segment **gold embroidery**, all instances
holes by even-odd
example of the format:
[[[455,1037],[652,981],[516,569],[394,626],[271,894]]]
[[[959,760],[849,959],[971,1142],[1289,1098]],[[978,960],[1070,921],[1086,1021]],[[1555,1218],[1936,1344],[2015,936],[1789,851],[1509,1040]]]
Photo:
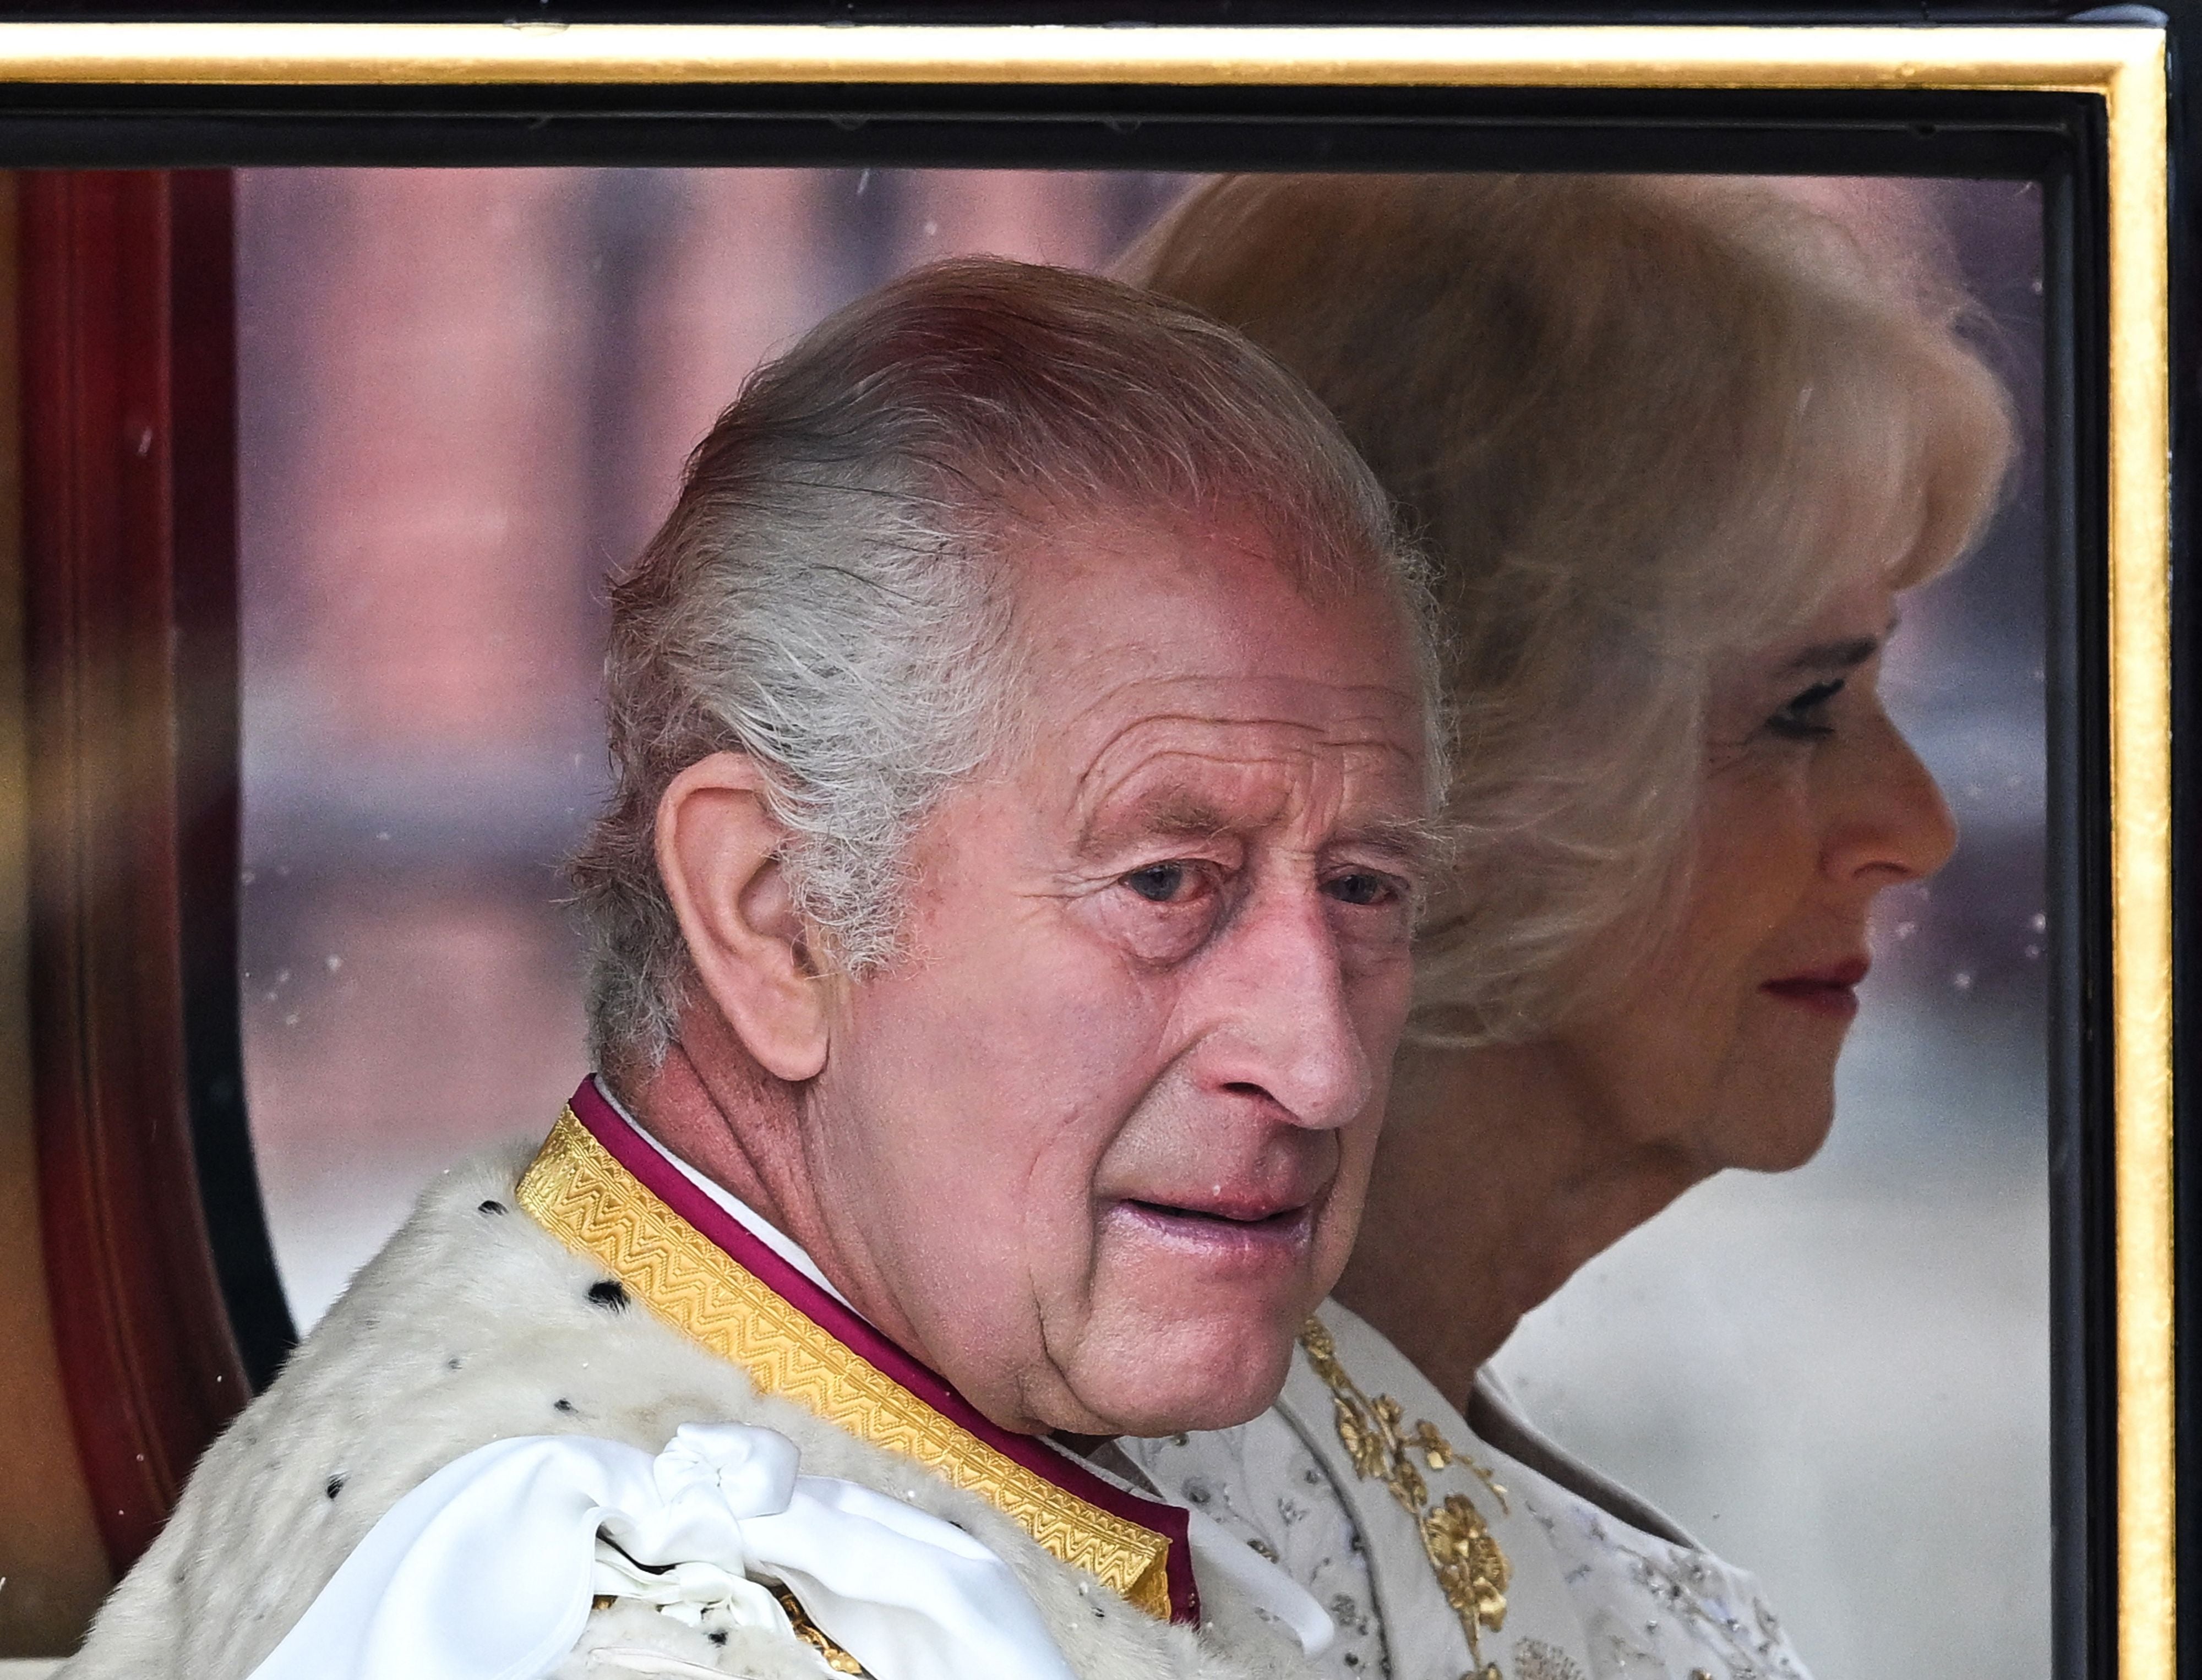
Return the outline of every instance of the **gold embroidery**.
[[[782,1584],[771,1588],[774,1598],[788,1618],[792,1628],[798,1638],[815,1650],[828,1669],[841,1675],[863,1676],[868,1672],[847,1651],[835,1644],[819,1630],[792,1592]]]
[[[913,1459],[959,1488],[976,1493],[1016,1521],[1052,1555],[1095,1575],[1136,1606],[1162,1618],[1171,1614],[1167,1565],[1168,1537],[1102,1509],[1013,1460],[933,1408],[794,1308],[685,1221],[618,1164],[568,1109],[516,1189],[521,1208],[570,1248],[594,1258],[670,1325],[745,1371],[761,1393],[792,1399],[860,1439]]]
[[[1417,1524],[1425,1549],[1446,1601],[1459,1618],[1476,1668],[1471,1680],[1503,1680],[1496,1662],[1485,1663],[1480,1645],[1483,1630],[1497,1631],[1504,1625],[1510,1565],[1480,1512],[1465,1495],[1453,1493],[1433,1506],[1423,1469],[1436,1471],[1457,1462],[1476,1476],[1504,1512],[1510,1512],[1506,1493],[1490,1469],[1454,1447],[1425,1418],[1405,1429],[1402,1406],[1390,1395],[1368,1396],[1343,1369],[1329,1330],[1310,1317],[1298,1337],[1314,1370],[1333,1393],[1337,1431],[1357,1475],[1382,1483]]]

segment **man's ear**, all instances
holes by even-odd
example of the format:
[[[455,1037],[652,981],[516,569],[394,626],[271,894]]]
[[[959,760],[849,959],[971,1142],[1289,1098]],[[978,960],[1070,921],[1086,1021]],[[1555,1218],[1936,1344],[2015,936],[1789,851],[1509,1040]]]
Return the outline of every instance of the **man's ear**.
[[[654,829],[656,863],[700,984],[748,1052],[772,1076],[792,1083],[814,1078],[825,1064],[827,1040],[826,985],[812,969],[806,936],[778,858],[787,833],[771,816],[763,799],[765,780],[753,759],[743,753],[718,752],[692,764],[674,778],[659,801]]]

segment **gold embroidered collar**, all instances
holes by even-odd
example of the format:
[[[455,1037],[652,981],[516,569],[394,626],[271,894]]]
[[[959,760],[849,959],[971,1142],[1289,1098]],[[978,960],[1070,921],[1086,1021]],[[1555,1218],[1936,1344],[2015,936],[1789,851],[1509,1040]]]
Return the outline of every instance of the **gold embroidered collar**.
[[[1125,1493],[1033,1439],[999,1429],[950,1388],[774,1253],[670,1166],[613,1111],[590,1081],[576,1093],[517,1188],[521,1208],[570,1249],[595,1259],[661,1319],[745,1372],[760,1392],[798,1401],[855,1437],[905,1456],[1007,1514],[1057,1559],[1089,1571],[1133,1604],[1158,1617],[1193,1622],[1198,1616],[1181,1511]]]

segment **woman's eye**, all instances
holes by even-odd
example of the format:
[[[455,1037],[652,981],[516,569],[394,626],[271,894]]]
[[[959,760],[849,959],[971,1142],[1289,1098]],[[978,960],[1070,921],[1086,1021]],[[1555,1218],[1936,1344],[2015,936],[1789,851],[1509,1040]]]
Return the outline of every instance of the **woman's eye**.
[[[1832,679],[1813,685],[1786,703],[1769,719],[1767,727],[1775,734],[1789,740],[1811,740],[1823,738],[1834,733],[1833,726],[1825,716],[1825,709],[1846,687],[1844,679]]]
[[[1375,906],[1391,901],[1397,894],[1394,882],[1385,875],[1371,873],[1354,873],[1334,877],[1325,883],[1325,890],[1335,899],[1356,906]]]
[[[1167,904],[1180,901],[1197,883],[1193,869],[1185,863],[1173,862],[1149,865],[1124,876],[1122,882],[1139,896],[1155,904]]]

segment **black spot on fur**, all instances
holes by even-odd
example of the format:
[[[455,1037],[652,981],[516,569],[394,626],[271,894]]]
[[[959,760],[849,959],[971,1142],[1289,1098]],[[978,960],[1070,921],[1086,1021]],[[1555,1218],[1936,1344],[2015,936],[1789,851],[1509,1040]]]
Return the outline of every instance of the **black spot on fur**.
[[[346,1483],[347,1477],[345,1472],[338,1472],[328,1478],[325,1485],[327,1497],[333,1500],[337,1498]]]
[[[445,1370],[451,1371],[456,1371],[461,1368],[462,1362],[462,1357],[455,1355],[445,1361]]]
[[[725,1630],[717,1630],[709,1633],[708,1636],[710,1642],[715,1646],[723,1646],[727,1642],[728,1635]]]
[[[478,1211],[486,1215],[502,1215],[509,1211],[503,1203],[494,1200],[486,1200],[479,1204]]]
[[[569,1399],[561,1397],[554,1402],[554,1409],[560,1412],[570,1415],[574,1413],[576,1409]]]
[[[588,1299],[596,1305],[614,1312],[623,1311],[628,1304],[628,1296],[622,1284],[615,1280],[606,1279],[592,1285],[586,1292]]]

